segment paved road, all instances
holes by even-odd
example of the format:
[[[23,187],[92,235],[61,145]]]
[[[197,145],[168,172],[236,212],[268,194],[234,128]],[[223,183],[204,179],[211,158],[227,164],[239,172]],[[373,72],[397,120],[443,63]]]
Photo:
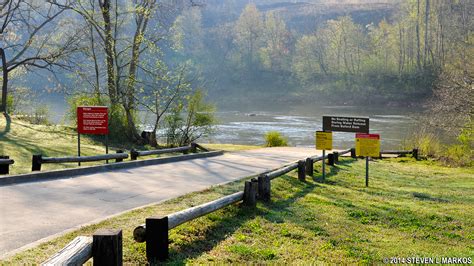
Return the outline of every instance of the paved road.
[[[22,184],[0,187],[0,257],[33,242],[92,221],[96,221],[124,211],[152,203],[176,197],[194,191],[198,191],[213,185],[250,176],[317,153],[313,148],[265,148],[247,151],[227,153],[222,156],[128,169],[117,170],[109,172],[85,175],[72,178]]]

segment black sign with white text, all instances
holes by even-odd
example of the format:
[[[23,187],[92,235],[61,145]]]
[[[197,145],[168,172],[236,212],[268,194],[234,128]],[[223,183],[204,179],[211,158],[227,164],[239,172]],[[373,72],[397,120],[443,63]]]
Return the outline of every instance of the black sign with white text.
[[[369,133],[369,117],[343,117],[327,116],[323,116],[323,131],[337,131],[346,132],[365,133]]]

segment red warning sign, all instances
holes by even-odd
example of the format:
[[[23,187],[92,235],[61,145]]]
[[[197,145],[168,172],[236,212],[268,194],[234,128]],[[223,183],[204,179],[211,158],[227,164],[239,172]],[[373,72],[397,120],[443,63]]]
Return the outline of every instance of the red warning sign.
[[[85,106],[77,107],[77,120],[78,126],[77,124],[78,133],[84,134],[107,135],[109,133],[108,124],[108,107],[98,106]]]

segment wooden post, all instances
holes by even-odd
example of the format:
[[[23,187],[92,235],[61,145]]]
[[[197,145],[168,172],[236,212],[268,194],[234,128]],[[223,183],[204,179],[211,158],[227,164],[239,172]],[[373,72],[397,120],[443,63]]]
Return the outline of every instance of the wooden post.
[[[10,164],[5,164],[1,165],[0,163],[0,174],[9,174],[9,170]],[[9,156],[0,156],[0,159],[9,159]]]
[[[323,182],[325,180],[326,172],[325,168],[326,162],[325,164],[326,159],[325,150],[322,150],[322,178]]]
[[[196,153],[197,151],[197,144],[193,142],[191,144],[191,148],[190,149],[191,153]]]
[[[122,257],[123,259],[122,236],[122,230],[116,230],[100,229],[93,234],[92,257],[93,255],[93,265],[117,266],[121,266],[123,264]]]
[[[152,264],[165,261],[169,258],[169,249],[168,221],[168,217],[166,216],[164,217],[152,217],[146,219],[146,251],[148,262]]]
[[[117,157],[116,162],[123,162],[123,159],[122,158],[118,158]],[[124,153],[124,151],[122,150],[117,150],[116,153]]]
[[[133,148],[130,152],[131,159],[132,161],[137,160],[137,159],[139,155],[139,153],[134,149]]]
[[[330,154],[332,153],[328,154],[328,165],[330,166],[334,166],[335,164],[334,154]]]
[[[365,179],[366,183],[366,187],[370,186],[369,185],[369,157],[366,157],[366,181]]]
[[[106,134],[105,137],[106,150],[106,154],[109,154],[109,143],[108,134]],[[109,160],[106,160],[106,164],[110,163],[109,162]]]
[[[81,143],[80,139],[80,135],[81,135],[79,132],[79,128],[78,131],[78,157],[82,156],[81,155],[80,143]],[[82,163],[78,162],[78,166],[81,166],[81,164]]]
[[[305,181],[305,174],[306,176],[305,169],[305,160],[301,160],[299,161],[298,162],[298,179],[301,181]]]
[[[334,163],[337,164],[339,161],[339,152],[333,152],[334,159]]]
[[[32,171],[39,171],[41,170],[41,166],[42,156],[41,154],[39,155],[33,155],[32,162]]]
[[[355,148],[351,148],[351,157],[354,158],[358,158],[356,156],[356,152]]]
[[[261,200],[266,201],[270,201],[271,195],[271,184],[269,176],[265,174],[262,174],[258,176],[258,198]]]
[[[258,190],[258,184],[257,182],[247,181],[245,183],[243,201],[244,205],[248,206],[249,207],[256,207],[256,198]]]
[[[419,159],[418,148],[414,148],[412,152],[413,159],[414,157],[417,161]]]
[[[314,169],[313,164],[313,160],[311,158],[307,158],[306,161],[305,170],[306,168],[306,173],[307,175],[312,177],[313,175]]]

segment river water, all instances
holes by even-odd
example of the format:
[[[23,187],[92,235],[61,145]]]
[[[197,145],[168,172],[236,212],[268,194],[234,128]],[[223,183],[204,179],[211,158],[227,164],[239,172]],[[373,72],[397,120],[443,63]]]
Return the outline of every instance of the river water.
[[[314,146],[315,131],[322,129],[322,115],[365,116],[370,118],[370,133],[377,133],[381,135],[381,143],[382,149],[395,149],[400,148],[402,141],[414,130],[417,119],[414,110],[384,107],[374,107],[370,108],[353,106],[328,106],[302,105],[292,108],[268,108],[239,110],[220,110],[216,114],[218,121],[215,134],[199,141],[201,142],[224,143],[240,144],[263,145],[265,133],[269,131],[278,131],[288,139],[289,145],[294,146]],[[355,133],[333,132],[333,144],[335,148],[345,148],[354,146]]]

